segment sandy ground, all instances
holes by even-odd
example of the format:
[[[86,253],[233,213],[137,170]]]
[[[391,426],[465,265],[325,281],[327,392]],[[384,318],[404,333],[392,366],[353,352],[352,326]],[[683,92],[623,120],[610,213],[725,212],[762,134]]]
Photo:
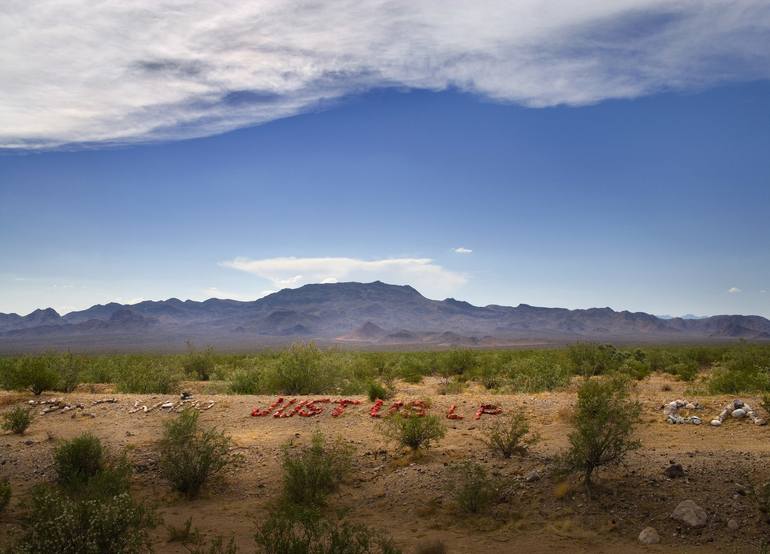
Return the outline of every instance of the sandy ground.
[[[386,531],[407,554],[429,540],[441,539],[453,553],[498,552],[717,552],[758,552],[762,537],[770,539],[770,525],[762,521],[750,495],[740,494],[749,481],[758,484],[770,479],[770,426],[758,427],[746,421],[729,421],[722,427],[665,424],[660,408],[663,403],[680,397],[698,401],[706,407],[700,414],[707,423],[731,397],[687,396],[687,385],[656,374],[637,385],[644,416],[638,434],[643,448],[629,456],[624,466],[600,472],[601,491],[590,501],[575,484],[553,474],[554,457],[567,446],[568,415],[575,400],[574,389],[556,393],[496,395],[474,387],[459,395],[437,396],[435,380],[399,387],[398,399],[431,398],[431,413],[442,414],[454,403],[465,419],[449,422],[446,438],[422,457],[413,458],[383,439],[378,421],[368,417],[370,402],[361,396],[362,405],[348,407],[343,416],[333,419],[330,406],[317,418],[250,417],[253,406],[267,407],[275,397],[208,395],[201,384],[186,384],[199,400],[216,399],[215,406],[201,415],[202,423],[224,429],[233,439],[238,462],[207,487],[200,498],[189,502],[174,494],[157,474],[157,443],[164,421],[173,416],[163,412],[127,414],[137,400],[149,404],[176,396],[111,395],[106,387],[97,393],[78,392],[58,397],[87,405],[83,412],[38,415],[25,436],[0,436],[0,477],[9,477],[15,494],[10,507],[0,518],[0,543],[7,543],[11,534],[17,532],[22,500],[34,483],[52,479],[52,451],[57,441],[88,431],[100,437],[114,452],[127,447],[135,469],[133,487],[137,495],[155,502],[167,525],[181,526],[188,516],[205,535],[235,536],[242,552],[254,551],[253,531],[281,489],[281,445],[290,440],[298,444],[307,444],[313,431],[320,428],[328,437],[341,436],[355,447],[355,470],[350,480],[330,499],[329,510],[345,511],[352,520]],[[474,420],[473,413],[481,401],[498,404],[506,411],[525,410],[541,440],[527,456],[504,460],[491,454],[480,441],[484,428],[495,416]],[[500,499],[487,516],[460,516],[447,490],[450,463],[469,458],[482,463],[503,486]],[[708,511],[709,523],[704,529],[684,529],[668,516],[683,499],[692,499]],[[168,534],[163,524],[153,532],[158,552],[185,552],[179,544],[167,542]],[[636,540],[641,528],[654,526],[663,538],[660,545],[642,546]],[[662,473],[672,460],[684,465],[687,477],[671,480]],[[0,407],[32,399],[31,395],[0,393]],[[115,396],[119,403],[90,406],[93,400]],[[535,470],[543,477],[529,483],[523,476]],[[730,517],[740,524],[735,532],[726,527]],[[747,397],[746,401],[758,405],[757,398]]]

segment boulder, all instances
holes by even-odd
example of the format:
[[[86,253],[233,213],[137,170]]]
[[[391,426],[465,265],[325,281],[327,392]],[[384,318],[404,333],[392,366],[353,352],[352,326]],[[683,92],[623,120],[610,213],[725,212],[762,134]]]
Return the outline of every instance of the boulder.
[[[688,499],[680,502],[671,515],[672,518],[685,524],[693,528],[703,527],[707,524],[708,518],[707,512],[693,501]]]
[[[638,537],[639,542],[646,545],[657,544],[660,542],[660,537],[658,533],[655,528],[651,527],[645,527],[640,533]]]
[[[685,473],[684,469],[682,465],[677,463],[673,463],[664,470],[665,476],[672,479],[684,477]]]

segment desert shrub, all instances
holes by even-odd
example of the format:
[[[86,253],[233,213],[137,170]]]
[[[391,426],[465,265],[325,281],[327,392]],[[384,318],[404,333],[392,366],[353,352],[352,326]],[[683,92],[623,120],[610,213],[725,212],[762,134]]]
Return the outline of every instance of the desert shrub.
[[[322,366],[322,354],[318,347],[311,343],[306,344],[296,343],[280,353],[276,361],[266,368],[265,374],[266,384],[271,391],[290,395],[303,395],[324,393],[332,389],[335,383],[331,368]]]
[[[38,395],[47,390],[56,390],[59,385],[59,375],[54,365],[52,356],[47,355],[39,356],[26,356],[17,359],[3,378],[4,388],[18,390],[30,390],[34,395]]]
[[[488,367],[484,367],[480,373],[479,380],[484,387],[488,390],[492,390],[500,388],[501,383],[501,377],[499,372],[496,368]]]
[[[437,387],[437,393],[440,395],[456,394],[460,394],[465,388],[465,384],[455,379],[448,378],[446,377],[442,377]]]
[[[160,442],[160,472],[170,482],[174,489],[190,498],[196,497],[204,483],[227,465],[230,438],[216,429],[200,429],[198,424],[199,412],[187,408],[176,418],[165,423],[164,434]]]
[[[191,554],[236,554],[238,550],[232,537],[226,544],[222,536],[218,536],[214,538],[209,542],[202,536],[198,529],[192,526],[192,518],[190,517],[185,522],[183,527],[167,526],[168,535],[168,542],[177,542],[182,544],[185,549]]]
[[[102,445],[100,440],[91,434],[85,433],[73,439],[66,441],[57,447],[54,453],[54,464],[58,482],[66,488],[75,489],[99,473],[105,466],[105,459]]]
[[[714,371],[709,382],[709,389],[712,393],[737,394],[748,392],[761,391],[770,392],[770,348],[764,346],[745,344],[743,343],[725,352],[720,368]]]
[[[59,553],[64,554],[100,554],[104,553],[133,554],[152,552],[148,531],[156,522],[154,513],[144,505],[136,503],[126,491],[110,498],[89,496],[73,498],[58,489],[42,486],[34,488],[23,535],[12,551],[19,554]]]
[[[761,406],[769,416],[770,414],[770,394],[765,394],[762,398],[761,402]]]
[[[31,423],[33,418],[31,409],[21,406],[16,406],[4,413],[2,427],[4,430],[13,432],[14,434],[23,435]]]
[[[564,366],[551,360],[544,356],[536,356],[508,361],[503,370],[507,377],[510,388],[515,391],[530,393],[554,390],[564,387],[569,384],[571,377],[571,371]]]
[[[187,342],[188,353],[183,363],[183,368],[186,374],[195,378],[201,381],[208,381],[215,368],[215,364],[213,352],[213,348],[209,347],[201,352],[197,351],[192,344],[193,343]]]
[[[386,387],[379,383],[374,381],[369,384],[367,393],[370,401],[374,401],[380,399],[384,400],[391,397],[391,393]]]
[[[641,410],[639,403],[631,400],[628,382],[620,376],[605,380],[588,380],[579,388],[577,405],[572,420],[575,429],[569,436],[570,448],[565,457],[566,465],[570,470],[582,472],[586,486],[590,488],[593,472],[598,468],[621,461],[628,452],[638,448],[640,443],[631,439],[635,426],[639,420]]]
[[[467,349],[454,349],[445,354],[443,361],[441,370],[444,375],[461,375],[472,372],[475,367],[477,362],[475,353],[471,350]]]
[[[515,413],[495,419],[487,428],[485,432],[484,442],[491,450],[498,453],[505,458],[510,458],[515,452],[523,453],[529,445],[533,444],[536,440],[536,436],[532,435],[528,436],[529,432],[529,425],[525,414],[521,412],[515,412]]]
[[[236,394],[259,394],[260,390],[260,376],[257,370],[250,369],[237,369],[230,375],[229,392]]]
[[[699,366],[695,360],[682,360],[684,361],[679,361],[668,366],[665,371],[675,376],[684,381],[693,381],[698,374]]]
[[[0,480],[0,514],[4,511],[8,505],[10,501],[12,490],[8,479]]]
[[[415,451],[421,448],[426,449],[430,448],[431,444],[443,438],[446,433],[446,428],[440,419],[434,415],[428,415],[421,417],[406,416],[396,413],[386,418],[383,423],[383,433],[387,437],[401,445]]]
[[[568,350],[569,358],[572,364],[574,372],[585,377],[604,374],[617,370],[623,362],[624,358],[620,352],[613,346],[608,344],[599,344],[587,342],[579,342],[570,346]]]
[[[298,453],[292,452],[289,445],[285,445],[283,455],[284,485],[284,499],[291,503],[318,506],[324,503],[326,497],[337,489],[344,478],[350,472],[352,465],[352,448],[338,439],[333,444],[327,444],[326,440],[319,430],[313,434],[311,445]]]
[[[460,511],[466,513],[480,513],[486,510],[496,497],[496,488],[488,476],[483,466],[471,461],[467,461],[451,468],[452,478],[450,485],[453,497]]]
[[[169,368],[157,363],[146,361],[134,363],[126,363],[120,370],[115,379],[118,391],[123,393],[138,394],[168,394],[177,391],[180,375]]]
[[[68,393],[74,391],[80,381],[80,377],[82,360],[70,353],[67,353],[58,357],[56,361],[56,367],[59,374],[58,390]]]
[[[618,370],[619,372],[637,380],[641,380],[648,376],[651,372],[649,364],[645,361],[630,356],[625,359]]]
[[[291,510],[275,510],[270,516],[258,529],[255,539],[260,553],[265,554],[400,554],[400,550],[395,547],[392,542],[381,534],[364,526],[343,522],[335,523],[309,515],[305,511]]]

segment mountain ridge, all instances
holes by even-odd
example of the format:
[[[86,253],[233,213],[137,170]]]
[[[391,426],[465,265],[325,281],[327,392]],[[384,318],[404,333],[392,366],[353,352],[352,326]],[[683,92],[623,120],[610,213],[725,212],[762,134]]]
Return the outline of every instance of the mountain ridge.
[[[25,316],[0,313],[0,352],[68,347],[79,349],[110,348],[175,347],[189,340],[226,346],[241,345],[279,344],[297,340],[316,340],[333,343],[429,345],[434,346],[471,345],[490,346],[522,343],[528,341],[567,342],[582,340],[683,342],[739,339],[770,340],[770,320],[760,316],[721,315],[695,319],[658,317],[644,312],[616,311],[608,307],[579,309],[537,307],[522,303],[515,307],[493,304],[478,306],[457,299],[430,300],[408,285],[393,285],[376,281],[371,283],[310,284],[294,289],[284,289],[253,301],[243,301],[212,298],[204,301],[178,300],[144,301],[128,305],[112,302],[61,315],[51,308],[39,309]]]

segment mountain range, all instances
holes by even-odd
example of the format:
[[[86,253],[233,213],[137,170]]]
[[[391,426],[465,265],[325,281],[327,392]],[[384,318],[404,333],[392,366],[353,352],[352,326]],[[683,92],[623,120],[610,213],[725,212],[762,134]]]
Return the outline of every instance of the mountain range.
[[[130,305],[110,303],[61,315],[51,308],[39,309],[25,316],[0,313],[0,352],[33,351],[68,348],[79,351],[153,350],[180,350],[187,341],[225,348],[245,349],[304,340],[367,347],[413,347],[534,345],[590,340],[625,342],[698,342],[736,339],[770,340],[770,320],[759,316],[723,315],[695,319],[659,317],[641,312],[617,311],[607,308],[575,309],[536,307],[524,304],[513,307],[497,305],[478,306],[451,298],[440,301],[428,299],[410,286],[396,286],[377,281],[372,283],[313,284],[294,289],[285,289],[254,301],[239,301],[213,298],[205,301],[178,300],[146,301]]]

